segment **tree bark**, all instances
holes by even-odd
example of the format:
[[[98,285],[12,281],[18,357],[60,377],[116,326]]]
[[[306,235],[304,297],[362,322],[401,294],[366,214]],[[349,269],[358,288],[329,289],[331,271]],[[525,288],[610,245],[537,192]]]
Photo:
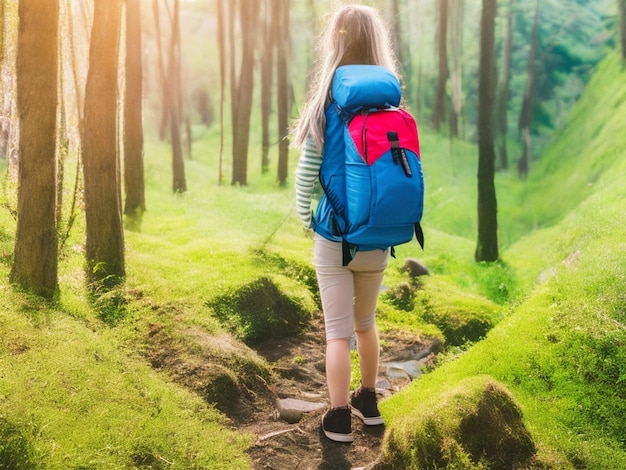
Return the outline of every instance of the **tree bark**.
[[[507,142],[508,121],[507,114],[509,94],[510,74],[512,52],[513,36],[513,6],[514,0],[510,1],[506,22],[506,34],[503,46],[502,55],[502,68],[498,85],[498,95],[496,105],[496,129],[499,152],[500,168],[505,171],[508,167]]]
[[[2,64],[4,60],[5,46],[4,47],[5,41],[5,8],[4,1],[0,1],[0,64]]]
[[[225,5],[228,5],[228,14],[225,16],[228,21],[228,46],[226,49],[229,54],[229,68],[231,116],[232,136],[234,135],[238,118],[237,116],[239,111],[239,84],[236,69],[236,47],[235,36],[237,12],[237,2],[242,0],[235,0],[231,1],[227,1]]]
[[[56,147],[58,52],[59,8],[58,0],[49,0],[42,2],[35,0],[21,0],[18,7],[19,21],[17,63],[17,103],[20,119],[18,179],[18,217],[13,264],[10,275],[10,281],[46,298],[53,298],[58,288],[58,240],[55,211],[56,191]]]
[[[221,185],[223,181],[223,162],[224,140],[224,111],[225,89],[226,61],[226,50],[225,15],[224,0],[217,0],[217,36],[219,49],[220,79],[220,101],[219,105],[220,121],[220,138],[219,151],[218,174],[218,185]]]
[[[483,0],[482,5],[480,43],[479,88],[478,131],[479,158],[478,167],[478,237],[475,258],[477,262],[486,261],[490,262],[498,260],[497,215],[497,203],[494,179],[495,175],[495,156],[493,136],[494,121],[495,75],[494,37],[496,9],[496,0]]]
[[[535,59],[538,37],[539,9],[539,0],[537,0],[533,27],[527,65],[527,81],[523,98],[518,126],[519,130],[523,137],[523,151],[518,164],[518,173],[521,178],[525,178],[528,172],[530,163],[531,143],[530,127],[532,122],[534,101],[535,75]]]
[[[250,0],[239,3],[240,9],[240,20],[242,36],[242,48],[240,72],[237,87],[237,105],[233,129],[233,160],[231,185],[247,186],[247,161],[249,144],[250,121],[254,83],[254,63],[256,32],[259,8],[259,0]]]
[[[619,6],[620,30],[620,35],[622,42],[622,61],[626,63],[626,0],[618,0]]]
[[[288,170],[289,139],[288,141],[289,127],[288,119],[289,117],[289,90],[288,67],[288,53],[290,45],[290,27],[289,23],[290,1],[275,2],[281,5],[279,13],[277,17],[280,19],[279,25],[275,30],[277,34],[277,100],[278,122],[279,149],[278,166],[278,183],[281,188],[287,184]]]
[[[87,276],[90,281],[98,281],[110,285],[118,283],[125,275],[124,252],[124,237],[122,219],[117,133],[118,63],[121,21],[122,0],[94,0],[94,18],[91,37],[88,71],[85,98],[84,121],[82,141],[86,226],[86,254]]]
[[[452,105],[452,111],[450,114],[450,138],[459,137],[459,122],[463,102],[462,91],[462,68],[463,36],[464,0],[455,0],[450,4],[449,18],[450,42],[452,54],[452,69],[450,74]]]
[[[438,64],[438,79],[434,105],[433,106],[433,116],[432,121],[434,129],[439,129],[441,123],[445,120],[446,96],[446,86],[449,74],[447,59],[447,34],[448,12],[448,0],[438,0],[439,11],[437,34]]]
[[[146,210],[145,203],[143,147],[142,79],[142,53],[141,30],[141,5],[140,0],[126,0],[126,59],[125,64],[126,74],[125,81],[124,118],[124,182],[126,198],[124,209],[125,214],[131,216],[140,216]]]
[[[265,2],[265,14],[263,26],[263,51],[261,59],[261,109],[262,131],[262,148],[261,169],[264,174],[269,170],[270,133],[269,133],[272,97],[273,72],[274,68],[274,57],[276,40],[280,40],[280,36],[278,24],[279,20],[279,13],[281,8],[282,2],[267,0]]]
[[[182,104],[179,99],[181,95],[179,91],[181,85],[180,78],[181,61],[179,44],[180,42],[180,17],[179,0],[174,0],[174,12],[172,18],[172,22],[169,55],[168,79],[166,81],[169,90],[167,94],[168,98],[169,117],[172,149],[173,155],[172,165],[173,175],[173,193],[181,193],[187,190],[186,183],[180,127],[181,127],[181,110]]]
[[[160,140],[164,140],[166,136],[166,132],[170,111],[168,107],[170,101],[169,97],[170,91],[167,81],[167,76],[164,58],[160,20],[160,13],[158,0],[153,0],[153,13],[155,24],[155,32],[157,48],[157,52],[159,75],[161,87],[162,99],[161,117],[159,127],[159,136]]]

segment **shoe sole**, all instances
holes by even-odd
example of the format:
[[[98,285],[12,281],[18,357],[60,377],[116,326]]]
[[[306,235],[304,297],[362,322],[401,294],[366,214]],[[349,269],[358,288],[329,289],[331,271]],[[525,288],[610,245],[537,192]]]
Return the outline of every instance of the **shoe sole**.
[[[375,417],[366,417],[356,408],[352,406],[351,407],[351,412],[357,417],[362,420],[362,421],[365,425],[372,426],[380,425],[384,423],[383,419],[381,416]]]
[[[353,442],[354,439],[352,434],[347,434],[337,433],[329,431],[324,430],[324,435],[331,440],[338,442],[342,442],[346,443]]]

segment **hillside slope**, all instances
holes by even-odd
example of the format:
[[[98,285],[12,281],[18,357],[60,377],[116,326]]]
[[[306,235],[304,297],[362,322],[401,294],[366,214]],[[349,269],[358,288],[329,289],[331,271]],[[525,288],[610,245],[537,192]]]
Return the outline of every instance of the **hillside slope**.
[[[519,202],[525,223],[538,228],[509,247],[503,254],[504,261],[515,273],[528,294],[489,335],[456,360],[448,362],[380,405],[388,425],[381,467],[402,463],[407,468],[445,467],[452,468],[496,468],[498,448],[476,451],[463,440],[462,423],[451,418],[454,398],[472,395],[470,379],[485,375],[510,392],[523,414],[523,420],[535,444],[536,453],[532,459],[524,462],[525,468],[626,468],[626,450],[624,445],[626,405],[626,246],[624,239],[626,185],[623,178],[626,173],[626,136],[623,131],[626,120],[626,71],[620,65],[617,54],[611,54],[599,67],[581,99],[572,111],[566,127],[557,135],[540,162],[535,165]],[[487,436],[490,429],[476,428],[472,432]],[[420,453],[435,456],[425,465]]]

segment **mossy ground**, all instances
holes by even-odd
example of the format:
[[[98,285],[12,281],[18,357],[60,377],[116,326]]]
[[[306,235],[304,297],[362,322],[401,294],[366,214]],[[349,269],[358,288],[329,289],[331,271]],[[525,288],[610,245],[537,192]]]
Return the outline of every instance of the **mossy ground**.
[[[252,404],[272,398],[275,367],[242,341],[250,332],[235,322],[233,330],[206,304],[224,295],[266,279],[278,279],[274,298],[297,299],[296,317],[307,311],[315,323],[319,304],[311,262],[312,241],[304,235],[293,213],[293,192],[276,186],[274,175],[252,170],[248,188],[217,185],[216,130],[194,129],[195,159],[186,162],[189,191],[181,195],[170,194],[169,153],[164,145],[148,138],[145,153],[148,212],[126,231],[127,275],[125,285],[94,298],[85,287],[80,216],[61,255],[59,298],[48,304],[3,282],[0,286],[0,432],[3,436],[0,467],[46,468],[247,468],[254,465],[248,451],[257,438],[249,427],[243,434],[235,431],[228,402]],[[537,450],[535,464],[553,468],[608,468],[626,465],[624,446],[624,370],[625,251],[623,238],[626,160],[623,155],[626,79],[615,54],[602,64],[568,124],[523,182],[508,174],[497,175],[502,262],[488,265],[473,263],[476,147],[423,133],[423,158],[428,187],[425,216],[426,251],[420,252],[415,243],[399,247],[384,280],[393,297],[381,296],[379,319],[384,351],[403,332],[418,338],[439,338],[462,345],[445,351],[439,367],[381,405],[389,432],[382,445],[389,456],[392,436],[394,461],[412,462],[414,449],[409,438],[423,418],[420,407],[458,388],[460,396],[471,391],[472,377],[487,375],[510,393]],[[303,450],[295,445],[285,453],[304,459],[333,458],[351,466],[358,451],[321,445],[316,415],[302,426],[312,445]],[[15,205],[13,181],[4,180],[5,207],[0,212],[0,278],[9,279],[15,221],[9,209]],[[415,287],[400,268],[405,257],[419,258],[432,272],[428,280]],[[460,444],[447,440],[451,463],[490,466]],[[295,364],[306,364],[306,355],[321,357],[319,333],[312,349],[293,350]],[[469,312],[480,328],[453,328]],[[16,448],[22,459],[14,463]]]

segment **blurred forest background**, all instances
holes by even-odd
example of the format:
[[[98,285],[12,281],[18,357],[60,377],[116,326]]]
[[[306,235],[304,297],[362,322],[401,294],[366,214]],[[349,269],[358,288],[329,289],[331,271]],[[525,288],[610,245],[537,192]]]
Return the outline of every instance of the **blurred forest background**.
[[[57,287],[54,277],[37,274],[33,263],[53,267],[57,232],[61,248],[75,217],[75,206],[85,192],[88,272],[95,279],[115,280],[124,277],[122,205],[127,216],[139,216],[147,208],[143,192],[143,138],[169,140],[172,148],[172,191],[183,192],[187,189],[184,160],[193,158],[194,128],[205,125],[219,132],[220,144],[213,157],[220,160],[216,184],[247,185],[249,169],[275,173],[278,186],[285,186],[290,181],[288,127],[298,113],[315,56],[314,43],[323,23],[335,2],[316,0],[202,0],[18,1],[3,0],[1,10],[2,77],[1,84],[0,157],[8,162],[9,175],[17,175],[18,161],[31,159],[20,155],[19,118],[34,122],[34,135],[27,138],[35,156],[33,167],[41,169],[41,162],[52,164],[52,155],[41,155],[52,138],[54,144],[56,184],[42,192],[41,187],[23,185],[32,201],[50,200],[50,190],[58,194],[53,218],[37,212],[41,202],[5,203],[25,220],[18,225],[15,267],[11,279],[49,293]],[[499,1],[493,22],[495,69],[480,70],[481,2],[409,0],[366,1],[380,9],[389,23],[404,82],[406,100],[422,128],[427,126],[454,139],[477,141],[478,109],[493,106],[493,129],[498,169],[516,168],[522,178],[582,91],[593,68],[619,40],[619,9],[625,2],[569,0]],[[68,165],[78,165],[70,209],[64,209],[62,187]],[[47,255],[31,248],[39,243],[23,235],[44,224]],[[479,106],[478,76],[487,75],[494,95]],[[45,114],[53,120],[54,133],[35,133]],[[57,66],[39,59],[36,50],[58,59]],[[22,83],[24,100],[16,99]],[[48,99],[54,87],[58,100]]]
[[[519,404],[536,453],[515,468],[626,468],[624,447],[626,359],[624,240],[624,123],[626,119],[626,0],[382,0],[361,2],[378,7],[389,23],[401,70],[407,104],[418,120],[426,180],[425,251],[412,242],[399,247],[397,259],[390,260],[377,310],[383,354],[436,340],[443,348],[420,379],[380,402],[387,429],[343,453],[323,443],[316,414],[284,433],[274,415],[275,400],[293,378],[296,391],[324,389],[314,378],[323,357],[323,329],[310,245],[294,214],[292,176],[298,152],[289,148],[288,127],[299,114],[316,55],[315,40],[338,1],[319,0],[0,0],[0,279],[0,447],[0,468],[207,468],[248,468],[272,455],[283,468],[345,459],[347,469],[369,464],[379,452],[398,468],[467,468],[505,468],[499,458],[519,455],[502,447],[500,424],[478,422],[466,436],[496,439],[491,454],[458,439],[458,423],[475,414],[448,401],[482,396],[486,388],[509,391]],[[482,211],[496,215],[496,204],[477,211],[483,159],[490,166],[486,181],[497,194],[497,238],[487,264],[472,252]],[[411,256],[429,269],[431,275],[412,279],[401,264]],[[259,352],[294,340],[298,347],[271,361]],[[489,406],[489,417],[509,415]],[[414,460],[436,455],[420,467]]]

